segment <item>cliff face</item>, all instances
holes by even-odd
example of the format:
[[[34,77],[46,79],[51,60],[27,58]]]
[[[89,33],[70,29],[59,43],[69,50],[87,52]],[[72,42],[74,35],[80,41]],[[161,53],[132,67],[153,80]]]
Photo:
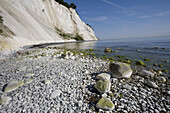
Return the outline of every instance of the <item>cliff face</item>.
[[[81,37],[85,40],[97,40],[97,39],[93,30],[83,22],[77,14],[75,10],[71,8],[69,9],[64,6],[59,4],[53,0],[0,0],[0,16],[2,16],[3,20],[4,21],[0,23],[0,30],[1,28],[0,37],[0,50],[1,50],[5,49],[3,48],[14,49],[27,45],[46,43],[60,42],[71,41],[76,41],[73,39],[77,36]]]

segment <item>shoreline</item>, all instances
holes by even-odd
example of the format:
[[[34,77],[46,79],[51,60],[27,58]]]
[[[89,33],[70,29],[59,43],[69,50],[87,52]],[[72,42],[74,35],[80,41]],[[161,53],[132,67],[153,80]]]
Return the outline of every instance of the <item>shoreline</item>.
[[[92,57],[88,56],[93,52],[80,51],[49,47],[50,48],[32,49],[23,51],[15,53],[11,58],[4,59],[0,60],[1,64],[0,77],[0,85],[3,90],[3,86],[12,80],[24,81],[24,85],[15,90],[11,92],[5,93],[2,91],[0,91],[1,98],[4,97],[9,97],[11,98],[6,105],[0,105],[1,112],[54,112],[91,112],[104,111],[104,110],[96,108],[96,104],[102,96],[94,87],[94,84],[96,84],[96,76],[100,73],[106,72],[110,74],[108,67],[110,61],[105,61],[99,58]],[[131,66],[133,73],[131,79],[121,79],[111,78],[111,90],[107,93],[107,98],[111,99],[115,107],[114,112],[165,112],[170,111],[169,106],[170,95],[168,93],[170,90],[170,84],[169,82],[170,78],[165,73],[157,72],[149,70],[154,73],[154,78],[146,78],[139,75],[139,72],[147,68],[140,66]],[[152,81],[158,85],[158,88],[153,88],[149,87],[144,83],[149,80]],[[165,82],[161,82],[155,79],[157,75],[158,76],[163,76],[166,80]],[[51,97],[51,94],[57,90],[60,94],[54,98]],[[66,57],[68,53],[70,56]],[[44,83],[48,81],[48,84]]]

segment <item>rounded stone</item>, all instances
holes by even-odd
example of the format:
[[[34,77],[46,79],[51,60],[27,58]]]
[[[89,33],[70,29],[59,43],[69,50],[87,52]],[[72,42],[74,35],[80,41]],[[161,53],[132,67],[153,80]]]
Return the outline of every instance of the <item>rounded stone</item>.
[[[110,75],[107,73],[100,73],[102,74],[98,74],[96,77],[96,79],[103,80],[103,79],[110,80]]]
[[[105,93],[110,91],[111,82],[108,80],[104,80],[106,79],[102,80],[98,80],[95,85],[95,88],[101,93]]]
[[[115,107],[113,103],[110,99],[104,97],[103,99],[102,97],[96,105],[97,108],[100,109],[106,110],[110,111],[114,109]]]
[[[153,88],[158,88],[158,86],[156,85],[157,84],[151,81],[146,81],[145,84],[150,87]]]
[[[156,77],[155,78],[155,79],[161,82],[166,82],[166,79],[162,76],[158,76]]]
[[[103,96],[101,97],[107,97],[107,94],[105,93],[101,95]]]
[[[52,98],[56,98],[57,96],[61,96],[59,95],[63,92],[60,90],[55,90],[51,95]]]
[[[12,98],[8,96],[6,97],[2,97],[0,100],[0,104],[5,105],[7,105],[11,99]]]
[[[30,77],[34,76],[34,73],[27,73],[27,74],[23,76],[25,77]]]
[[[13,80],[9,82],[4,89],[4,92],[10,92],[18,88],[24,84],[24,82],[15,80]]]
[[[147,78],[154,78],[154,73],[150,72],[152,71],[142,70],[139,74],[139,75],[144,77]]]
[[[43,83],[46,84],[50,84],[52,82],[49,80],[44,80]]]
[[[170,91],[166,91],[167,95],[169,95],[170,97]]]
[[[131,90],[132,88],[130,85],[126,84],[122,86],[124,87],[122,88],[126,89]]]
[[[117,62],[115,63],[110,63],[109,65],[109,69],[112,74],[113,77],[120,78],[130,78],[132,74],[132,71],[129,65],[125,63]]]

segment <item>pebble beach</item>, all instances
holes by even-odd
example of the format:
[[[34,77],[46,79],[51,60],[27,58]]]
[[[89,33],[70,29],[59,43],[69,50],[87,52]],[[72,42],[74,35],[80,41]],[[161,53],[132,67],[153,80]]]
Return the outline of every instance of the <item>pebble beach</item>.
[[[63,49],[59,49],[54,47],[49,47],[45,48],[39,48],[20,51],[16,52],[11,55],[0,60],[0,113],[69,113],[97,113],[95,112],[104,113],[165,113],[170,113],[170,76],[166,73],[161,72],[157,72],[151,69],[149,70],[142,66],[131,66],[132,74],[130,78],[117,78],[113,77],[111,71],[109,67],[110,62],[95,57],[91,57],[87,55],[83,52],[74,52],[70,50]],[[106,80],[110,84],[105,86],[107,90],[105,90],[101,93],[98,89],[96,84],[99,80],[97,76],[104,73],[109,77],[105,78],[101,78]]]

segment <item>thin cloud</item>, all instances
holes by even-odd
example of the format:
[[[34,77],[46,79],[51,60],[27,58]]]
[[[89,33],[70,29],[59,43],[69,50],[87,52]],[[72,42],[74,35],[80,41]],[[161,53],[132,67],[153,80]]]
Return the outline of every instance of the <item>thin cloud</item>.
[[[120,11],[120,13],[122,13],[126,14],[130,16],[137,14],[136,11],[131,10],[121,6],[113,2],[111,2],[107,0],[100,0],[102,1],[117,8],[124,10],[125,11]]]
[[[163,12],[155,14],[155,16],[160,16],[158,17],[165,16],[166,16],[170,14],[170,11],[167,11]]]
[[[127,9],[127,10],[122,11],[119,13],[129,14],[127,15],[132,16],[136,14],[137,14],[136,11],[131,10]]]
[[[127,9],[125,8],[120,6],[112,2],[105,0],[101,0],[104,2],[118,8],[123,9]]]
[[[100,16],[98,17],[90,18],[88,17],[84,18],[85,20],[94,21],[102,21],[107,20],[107,16]]]
[[[137,18],[144,19],[149,18],[151,16],[143,15],[141,16],[140,16]]]

